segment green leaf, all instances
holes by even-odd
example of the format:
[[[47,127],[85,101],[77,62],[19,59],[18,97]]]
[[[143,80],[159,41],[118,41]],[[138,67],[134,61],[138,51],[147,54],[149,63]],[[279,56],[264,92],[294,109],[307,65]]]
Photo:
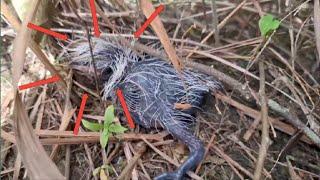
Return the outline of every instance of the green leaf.
[[[100,143],[103,149],[104,148],[105,148],[108,142],[109,137],[109,133],[108,129],[104,128],[102,134],[100,136]]]
[[[83,126],[88,129],[92,131],[98,132],[99,131],[102,129],[103,129],[103,125],[98,123],[89,122],[89,121],[83,119],[82,122]]]
[[[260,30],[262,36],[266,37],[269,33],[277,29],[278,29],[279,25],[280,25],[280,21],[274,18],[275,17],[269,14],[266,15],[260,18],[259,22],[259,26]]]
[[[115,133],[123,133],[128,129],[124,127],[119,124],[111,124],[109,127],[109,131]]]
[[[108,106],[105,112],[104,119],[104,127],[106,128],[113,122],[114,118],[114,107],[115,106],[112,105]]]

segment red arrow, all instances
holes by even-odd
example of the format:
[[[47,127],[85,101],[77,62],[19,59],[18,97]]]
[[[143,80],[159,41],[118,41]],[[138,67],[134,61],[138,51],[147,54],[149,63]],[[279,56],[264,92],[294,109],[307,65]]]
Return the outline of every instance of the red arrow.
[[[162,10],[163,12],[164,6],[165,5],[160,5],[160,6],[156,8],[156,9],[147,20],[134,34],[135,39],[136,38],[140,37],[140,36],[148,26],[156,17]]]
[[[19,86],[19,90],[22,90],[38,86],[46,84],[55,82],[60,80],[59,76],[58,75],[54,75],[56,76],[53,76],[50,78],[42,80],[37,81],[23,85]]]
[[[128,122],[130,128],[134,128],[135,127],[134,123],[132,119],[126,103],[124,98],[123,95],[122,91],[119,88],[117,91],[117,95],[124,110],[124,112],[127,118]]]
[[[96,13],[96,9],[94,0],[90,0],[90,5],[92,17],[94,29],[94,35],[97,37],[101,36],[100,35],[99,27],[98,22],[97,16]]]
[[[83,94],[81,103],[78,115],[77,117],[75,126],[74,130],[73,134],[74,132],[74,135],[78,135],[80,124],[82,119],[83,113],[87,99],[88,99],[88,95],[87,94]]]
[[[63,40],[67,40],[68,39],[67,35],[58,33],[44,28],[31,23],[28,23],[27,27],[31,29],[33,29],[44,33]]]

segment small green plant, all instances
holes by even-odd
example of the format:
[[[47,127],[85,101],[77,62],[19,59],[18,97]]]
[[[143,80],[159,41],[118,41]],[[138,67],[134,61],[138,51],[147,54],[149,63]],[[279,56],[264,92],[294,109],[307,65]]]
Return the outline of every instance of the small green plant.
[[[111,105],[107,107],[107,108],[104,115],[104,123],[102,124],[90,122],[86,120],[82,120],[82,123],[84,127],[92,131],[100,132],[98,131],[102,130],[102,132],[100,138],[100,143],[103,149],[104,148],[105,148],[108,142],[108,141],[110,134],[114,133],[117,134],[124,133],[127,129],[119,124],[115,124],[114,121],[115,116],[114,115],[114,109],[113,105]]]
[[[279,28],[280,22],[280,21],[274,18],[275,17],[269,14],[266,15],[260,18],[259,22],[259,26],[261,34],[263,37],[267,37],[270,33]]]

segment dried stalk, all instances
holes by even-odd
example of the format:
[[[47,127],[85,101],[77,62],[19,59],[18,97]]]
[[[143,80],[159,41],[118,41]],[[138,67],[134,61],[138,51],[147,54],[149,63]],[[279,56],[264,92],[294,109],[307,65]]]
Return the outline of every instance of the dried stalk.
[[[261,177],[262,171],[264,166],[264,162],[267,155],[267,153],[268,147],[270,143],[269,132],[268,111],[266,94],[265,93],[265,74],[264,63],[262,59],[260,59],[259,63],[260,83],[260,89],[259,89],[261,109],[262,131],[261,138],[261,146],[260,146],[258,159],[256,163],[256,166],[254,174],[254,180],[259,180]]]
[[[118,180],[124,180],[126,176],[128,176],[135,165],[146,150],[147,148],[146,149],[146,144],[144,143],[139,143],[138,145],[137,143],[137,148],[138,148],[137,152],[134,156],[129,162],[128,164],[123,170],[120,175],[117,179]]]

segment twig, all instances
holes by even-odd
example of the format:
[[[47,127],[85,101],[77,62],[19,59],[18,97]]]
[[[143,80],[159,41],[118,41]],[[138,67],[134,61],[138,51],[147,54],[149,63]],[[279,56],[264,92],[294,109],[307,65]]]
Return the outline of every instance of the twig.
[[[247,115],[253,118],[256,118],[261,116],[261,114],[257,111],[238,102],[232,99],[231,98],[221,94],[215,94],[215,97],[233,106],[242,111]],[[274,118],[268,117],[269,121],[273,124],[275,128],[287,134],[292,135],[296,132],[295,128],[278,120]],[[309,138],[308,138],[304,136],[304,137],[301,138],[302,141],[308,144],[312,144],[312,143]],[[272,109],[270,106],[269,107]],[[270,103],[270,100],[269,101]]]
[[[36,124],[36,128],[34,129],[39,130],[41,129],[41,128],[43,117],[45,104],[42,103],[40,106],[40,107],[37,117]],[[40,96],[43,102],[44,100],[45,102],[46,94],[46,86],[43,90],[43,92]]]
[[[298,171],[302,173],[308,174],[314,177],[319,179],[320,177],[320,175],[315,173],[313,173],[309,171],[299,168],[295,167],[293,167],[293,169]],[[284,167],[288,167],[289,166],[285,163],[279,162],[277,161],[272,159],[268,159],[268,160],[277,164]]]
[[[45,130],[42,130],[34,132],[43,139],[39,139],[41,143],[46,145],[51,144],[78,144],[86,142],[99,142],[100,134],[99,132],[80,132],[76,137],[73,133],[73,131],[65,131]],[[167,134],[168,133],[149,134],[127,133],[125,134],[118,135],[114,136],[111,136],[109,140],[112,141],[120,141],[118,140],[127,141],[133,141],[140,140],[143,138],[153,141],[163,141],[163,139]],[[3,130],[1,130],[1,137],[7,141],[11,142],[12,143],[16,143],[16,140],[13,134],[11,134]],[[42,137],[47,137],[49,138],[44,138]],[[54,137],[56,138],[51,138]]]
[[[232,16],[242,8],[242,6],[244,6],[247,0],[243,0],[233,11],[229,13],[227,17],[225,17],[223,21],[222,21],[217,25],[217,29],[220,29],[226,25],[226,24]],[[204,44],[215,32],[216,31],[211,31],[201,42],[201,44]],[[199,49],[199,47],[195,47],[189,54],[186,58],[187,58],[187,59],[191,57],[194,52],[195,51]]]
[[[204,159],[205,159],[210,149],[210,147],[211,147],[216,136],[214,135],[216,134],[213,134],[210,139],[208,145],[207,145],[205,150]],[[199,164],[195,171],[195,175],[196,173],[197,175],[200,170],[202,163],[204,160],[200,163]]]
[[[103,11],[97,3],[98,2],[95,2],[96,8],[96,12],[97,10],[98,16],[99,14],[102,18],[112,30],[114,32],[118,34],[119,32],[115,29],[113,24],[110,22],[109,18],[111,13],[108,12],[107,14],[103,12]],[[87,3],[88,4],[89,4],[88,0]],[[135,13],[134,11],[131,12]]]
[[[76,110],[76,108],[72,108],[70,100],[70,96],[72,84],[72,76],[73,74],[71,70],[68,76],[69,82],[68,80],[66,95],[65,101],[65,105],[64,112],[62,117],[60,126],[59,127],[59,131],[63,131],[67,129],[68,126],[70,121]],[[55,156],[58,151],[59,147],[58,145],[54,145],[52,149],[52,151],[50,157],[52,159],[54,159]],[[38,129],[36,130],[41,130],[39,129]]]
[[[261,120],[261,116],[254,118],[254,121],[253,121],[248,129],[243,136],[243,139],[247,142],[255,131],[256,131],[257,126],[260,124]]]
[[[91,156],[91,151],[87,143],[85,143],[84,146],[86,154],[88,159],[88,163],[90,168],[92,172],[95,170],[94,164]],[[89,173],[88,176],[88,178],[91,178],[92,174],[93,173]],[[92,177],[96,180],[98,180],[98,178],[96,176]]]
[[[199,43],[195,41],[187,39],[179,39],[169,38],[169,40],[175,42],[186,43],[192,45],[198,46],[206,48],[212,48],[211,46]],[[116,38],[120,38],[118,37],[125,38],[134,38],[134,35],[132,34],[123,34],[117,33],[119,34],[105,33],[104,33],[100,35],[102,36],[100,37],[105,38],[111,38],[109,37]],[[62,28],[51,28],[51,29],[56,31],[57,32],[63,32],[76,34],[80,34],[82,35],[86,33],[81,30],[73,30]],[[147,35],[141,35],[140,38],[143,39],[155,40],[159,40],[159,37],[155,36]],[[137,43],[136,41],[135,43]]]
[[[130,11],[116,12],[106,12],[106,14],[104,16],[108,18],[111,17],[131,17],[131,15],[135,13],[135,11],[129,10]],[[77,16],[70,13],[67,13],[63,12],[60,14],[64,17],[78,18]],[[91,17],[91,13],[87,13],[86,12],[82,13],[78,13],[79,15],[80,16],[86,18]],[[98,14],[97,17],[101,17],[103,18],[103,16],[101,16],[101,15],[98,11],[98,7],[99,7],[99,10],[101,10],[99,6],[98,6],[97,6],[97,2],[95,0],[96,5],[96,9]],[[109,23],[108,25],[110,25]]]
[[[276,162],[278,162],[282,157],[286,155],[288,150],[290,149],[299,142],[299,140],[303,134],[302,131],[303,130],[298,130],[289,140],[286,144],[281,150],[277,157]],[[277,165],[277,163],[275,163],[273,167],[270,170],[271,173]]]
[[[215,41],[215,46],[217,47],[220,43],[219,32],[221,28],[218,28],[218,23],[219,25],[218,18],[217,7],[216,0],[211,0],[211,8],[213,13],[212,14],[213,23],[215,34],[214,33]]]
[[[318,57],[320,57],[320,5],[319,0],[314,0],[314,28],[316,41],[316,45],[318,54]]]
[[[145,143],[152,149],[166,160],[170,163],[176,166],[177,167],[179,167],[180,166],[178,162],[177,162],[171,158],[166,154],[162,152],[152,144],[144,138],[142,138]],[[191,177],[197,180],[201,180],[203,179],[194,173],[190,171],[188,171],[187,174]]]
[[[66,145],[66,149],[65,160],[65,174],[64,174],[66,178],[66,180],[69,180],[70,176],[70,162],[71,152],[70,145]]]
[[[320,137],[303,123],[287,109],[283,107],[276,102],[272,100],[269,100],[268,103],[269,107],[274,111],[278,113],[282,116],[284,117],[292,124],[297,128],[302,130],[306,136],[310,138],[319,148],[320,146]]]
[[[137,152],[134,156],[130,161],[128,164],[123,170],[120,175],[117,179],[118,180],[124,180],[127,175],[131,173],[130,172],[140,158],[146,150],[147,148],[146,149],[146,144],[144,143],[138,143],[137,146]]]
[[[33,122],[34,122],[36,115],[36,114],[40,113],[39,106],[43,105],[42,102],[43,101],[45,100],[46,90],[46,84],[43,89],[43,92],[38,96],[36,101],[33,105],[33,108],[30,113],[29,117],[32,123]]]
[[[252,161],[256,162],[258,160],[251,154],[250,150],[252,150],[248,147],[240,140],[239,139],[236,135],[233,134],[231,135],[227,138],[231,140],[240,146],[252,160]],[[269,173],[264,167],[263,172],[267,178],[272,179],[272,177],[270,173]]]
[[[129,162],[129,160],[130,162],[132,158],[132,154],[130,150],[129,144],[128,142],[124,142],[124,153],[126,157],[127,161],[128,164]],[[132,170],[131,175],[131,179],[134,180],[138,180],[138,176],[137,171],[135,167],[133,167]],[[128,175],[126,179],[129,179],[129,177]]]
[[[291,163],[289,159],[287,159],[288,168],[289,170],[289,174],[291,178],[289,179],[298,180],[302,180],[302,178],[295,172]]]
[[[92,44],[90,31],[86,23],[78,14],[76,10],[76,4],[74,0],[72,0],[69,4],[73,12],[78,18],[85,29],[89,46],[90,56],[91,54],[91,64],[93,65],[94,71],[94,76],[96,89],[98,96],[99,94],[99,99],[102,105],[104,105],[104,104],[100,95],[100,90],[99,85],[98,83],[100,78],[99,77],[97,74],[97,69],[95,59],[93,52],[93,44]]]
[[[263,59],[260,59],[259,62],[260,85],[259,94],[260,94],[261,114],[262,125],[261,144],[259,150],[259,155],[256,164],[256,166],[253,179],[258,180],[261,178],[262,171],[264,166],[264,162],[267,155],[267,153],[268,147],[270,143],[269,132],[268,111],[267,102],[265,91],[265,74],[264,63]]]
[[[218,155],[225,159],[228,163],[228,164],[232,164],[230,165],[234,166],[245,174],[249,177],[253,179],[253,174],[248,171],[239,164],[226,154],[218,147],[215,145],[212,146],[212,147],[215,151],[217,154]]]
[[[320,132],[320,127],[316,120],[312,115],[310,110],[308,108],[303,102],[301,98],[298,94],[295,87],[294,86],[289,80],[286,76],[281,77],[279,79],[283,81],[285,84],[290,90],[301,108],[301,109],[305,115],[307,119],[309,124],[310,124],[310,129],[311,129],[317,134],[319,134]]]
[[[240,91],[239,87],[245,87],[245,86],[241,84],[241,83],[227,75],[218,71],[213,68],[210,68],[204,65],[198,63],[187,61],[183,63],[186,65],[209,75],[213,76],[219,80],[229,85],[234,89],[238,91],[242,96],[246,97],[246,99],[251,100],[253,99],[253,95],[252,97],[251,92],[249,89],[241,89]],[[303,128],[306,135],[318,146],[320,146],[320,138],[311,130],[307,127],[298,119],[293,117],[288,113],[289,111],[285,108],[280,105],[275,101],[269,98],[268,103],[268,107],[277,112],[284,117],[289,120],[289,122],[298,128]],[[277,129],[285,132],[291,135],[293,135],[295,131],[292,127],[289,127],[285,124],[277,120],[273,119],[271,121]],[[252,110],[248,115],[254,118],[259,117],[254,111],[254,110],[250,108]],[[231,103],[235,103],[234,106],[235,104],[238,108],[242,105],[232,100],[228,102]],[[305,139],[304,138],[304,142],[308,142],[310,143],[311,142]],[[285,130],[280,127],[286,127],[286,129]],[[228,99],[229,98],[224,98],[224,100]]]
[[[247,86],[244,85],[238,81],[231,77],[219,71],[212,67],[209,67],[205,65],[191,61],[185,61],[184,64],[188,67],[190,67],[196,70],[206,74],[212,76],[218,80],[228,85],[233,89],[236,91],[243,97],[247,100],[252,101],[253,99],[250,91]]]

